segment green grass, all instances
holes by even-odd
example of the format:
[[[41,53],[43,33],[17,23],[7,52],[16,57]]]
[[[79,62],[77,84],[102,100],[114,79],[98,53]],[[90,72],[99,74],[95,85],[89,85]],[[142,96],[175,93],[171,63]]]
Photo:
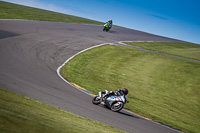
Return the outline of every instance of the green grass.
[[[189,43],[177,42],[172,42],[174,43],[168,42],[125,42],[126,44],[135,46],[143,48],[148,49],[165,53],[176,55],[189,58],[200,60],[200,45],[196,44]]]
[[[106,45],[83,52],[71,60],[61,69],[61,73],[67,80],[87,89],[95,93],[102,90],[106,89],[110,90],[121,89],[125,87],[129,89],[128,100],[131,102],[126,105],[128,108],[153,119],[186,131],[193,132],[200,132],[200,81],[200,63],[187,60],[145,51],[138,50],[126,47]]]
[[[104,23],[96,21],[84,18],[74,16],[60,13],[49,11],[41,9],[24,6],[10,3],[6,2],[0,1],[0,18],[3,19],[19,19],[36,20],[49,21],[66,22],[77,23],[90,24],[94,24],[101,25]]]
[[[12,92],[7,90],[1,89],[0,90],[0,129],[1,133],[9,133],[13,132],[18,133],[81,133],[79,132],[86,133],[91,133],[100,132],[107,133],[114,132],[112,133],[119,132],[124,132],[110,126],[79,116],[73,114],[62,110],[55,107],[50,106],[46,104],[29,98]]]

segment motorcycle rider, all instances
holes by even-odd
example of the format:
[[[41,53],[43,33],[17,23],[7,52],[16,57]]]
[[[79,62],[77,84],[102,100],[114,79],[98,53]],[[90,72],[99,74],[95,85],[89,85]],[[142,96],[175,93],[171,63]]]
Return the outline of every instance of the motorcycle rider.
[[[128,89],[126,88],[122,89],[124,90],[117,89],[117,90],[114,91],[116,92],[110,91],[105,90],[105,96],[103,97],[107,97],[112,95],[117,96],[121,96],[125,95],[125,97],[128,93]]]
[[[111,29],[112,25],[112,19],[109,19],[107,23],[109,23],[109,29]]]
[[[123,110],[124,105],[130,101],[127,101],[127,97],[126,96],[128,93],[128,89],[125,88],[122,90],[118,89],[114,91],[116,92],[110,91],[106,91],[108,90],[98,92],[98,95],[97,95],[93,98],[92,103],[96,105],[102,104],[111,109],[112,111],[117,112],[121,110],[122,108]]]

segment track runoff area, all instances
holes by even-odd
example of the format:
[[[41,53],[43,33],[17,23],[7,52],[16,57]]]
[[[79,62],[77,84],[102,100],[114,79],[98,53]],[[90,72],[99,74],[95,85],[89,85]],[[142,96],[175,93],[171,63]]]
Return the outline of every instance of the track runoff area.
[[[83,50],[74,55],[68,59],[57,69],[57,73],[60,78],[65,82],[75,88],[93,97],[94,97],[97,95],[93,93],[94,92],[89,91],[86,89],[74,83],[68,81],[64,78],[62,76],[60,73],[61,68],[72,59],[76,56],[90,49],[92,49],[100,46],[107,45],[125,45],[125,46],[127,45],[122,42],[133,42],[131,41],[119,41],[121,42],[113,43],[105,43],[94,46]],[[127,108],[123,108],[123,110],[143,119],[147,120],[160,125],[175,131],[180,133],[184,133],[184,132],[178,129],[172,127],[168,125],[166,125],[160,122],[154,120],[150,118],[144,116],[131,110]],[[141,40],[140,42],[142,42]],[[150,42],[152,42],[151,40]],[[153,50],[152,52],[154,52]]]

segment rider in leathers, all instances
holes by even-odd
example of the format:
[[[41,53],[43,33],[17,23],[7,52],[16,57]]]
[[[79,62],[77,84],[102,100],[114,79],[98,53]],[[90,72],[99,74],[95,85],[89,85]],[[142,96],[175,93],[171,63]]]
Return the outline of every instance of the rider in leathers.
[[[109,29],[111,29],[112,25],[112,20],[110,18],[107,23],[109,23]]]
[[[122,89],[124,90],[117,89],[117,90],[114,91],[116,92],[110,91],[105,90],[105,96],[103,97],[107,97],[112,95],[117,96],[121,96],[125,95],[125,97],[128,93],[128,89],[126,88]]]

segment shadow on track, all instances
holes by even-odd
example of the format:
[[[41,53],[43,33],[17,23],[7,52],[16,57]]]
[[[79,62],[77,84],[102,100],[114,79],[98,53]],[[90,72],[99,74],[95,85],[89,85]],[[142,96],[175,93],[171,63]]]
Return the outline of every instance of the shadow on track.
[[[132,114],[120,111],[120,112],[117,113],[127,116],[132,117],[139,119],[141,118],[137,116]]]
[[[114,113],[120,113],[118,114],[125,115],[126,116],[135,118],[139,119],[141,118],[133,114],[123,111],[123,108],[121,111],[117,112]],[[113,111],[106,106],[104,105],[99,105],[102,107],[111,111],[112,113]]]
[[[109,30],[108,33],[110,33],[117,34],[118,32],[117,31]]]
[[[11,37],[20,35],[20,34],[12,32],[4,31],[5,30],[0,30],[0,39]]]

